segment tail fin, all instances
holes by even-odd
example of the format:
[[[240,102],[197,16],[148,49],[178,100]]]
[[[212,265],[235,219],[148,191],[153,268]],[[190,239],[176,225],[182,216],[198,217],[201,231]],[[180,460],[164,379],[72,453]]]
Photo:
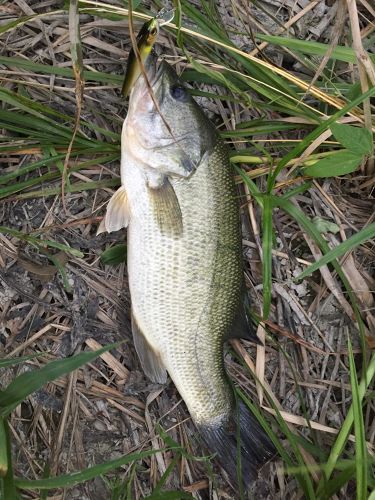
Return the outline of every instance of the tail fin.
[[[217,458],[220,464],[229,475],[231,482],[238,485],[237,464],[238,448],[241,453],[241,463],[242,481],[246,487],[257,478],[258,470],[276,454],[275,447],[270,439],[255,417],[244,403],[240,401],[238,407],[238,413],[234,410],[232,417],[228,420],[223,420],[219,423],[211,425],[198,425],[198,429],[203,439],[210,450],[217,453]],[[239,424],[239,435],[237,429],[237,421]],[[239,443],[237,440],[237,435],[239,438]]]

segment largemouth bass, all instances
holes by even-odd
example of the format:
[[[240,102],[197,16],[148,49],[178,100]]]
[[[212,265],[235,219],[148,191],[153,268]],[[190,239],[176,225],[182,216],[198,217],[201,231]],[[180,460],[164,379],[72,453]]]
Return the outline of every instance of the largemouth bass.
[[[193,420],[209,449],[217,453],[220,463],[235,482],[237,477],[237,449],[241,450],[242,477],[246,483],[254,479],[260,466],[274,455],[273,445],[255,418],[242,402],[236,407],[233,391],[225,371],[223,357],[223,343],[228,336],[247,336],[249,329],[243,303],[244,281],[242,264],[239,208],[234,181],[226,150],[213,125],[190,95],[172,67],[164,61],[159,63],[153,52],[144,65],[154,95],[152,99],[143,76],[139,77],[131,91],[128,114],[123,125],[121,151],[121,186],[110,201],[100,229],[113,232],[128,225],[128,271],[132,308],[132,327],[135,347],[145,373],[153,382],[166,383],[168,373],[187,406]],[[237,444],[237,422],[239,426],[239,440]]]

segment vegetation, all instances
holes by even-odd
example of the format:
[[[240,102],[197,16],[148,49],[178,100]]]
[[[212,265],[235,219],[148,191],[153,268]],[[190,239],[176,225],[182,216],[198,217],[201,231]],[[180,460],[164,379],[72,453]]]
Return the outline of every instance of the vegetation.
[[[247,280],[264,347],[234,340],[226,356],[229,370],[244,401],[250,406],[274,441],[281,458],[271,466],[270,495],[314,499],[337,498],[374,498],[374,416],[375,345],[371,267],[374,257],[373,176],[375,123],[371,99],[375,94],[375,56],[367,52],[374,43],[370,4],[338,1],[331,40],[300,40],[286,29],[308,17],[314,6],[307,7],[283,24],[274,13],[268,17],[280,28],[277,36],[249,27],[248,16],[265,8],[262,2],[222,2],[176,0],[176,22],[165,27],[160,42],[169,60],[177,64],[192,93],[221,120],[217,127],[231,149],[231,161],[240,187],[244,225],[252,229],[244,237]],[[0,335],[0,480],[3,498],[47,498],[48,492],[79,485],[102,475],[112,498],[177,499],[199,497],[211,480],[219,495],[225,490],[233,495],[229,485],[212,474],[213,458],[204,456],[185,414],[173,408],[174,421],[160,422],[179,398],[173,393],[166,410],[162,390],[148,390],[146,404],[125,391],[131,374],[138,369],[127,344],[112,344],[111,331],[127,322],[115,309],[128,305],[118,299],[123,284],[125,245],[118,236],[93,236],[111,189],[119,185],[120,126],[125,115],[124,104],[115,92],[122,84],[122,69],[118,59],[130,49],[129,39],[122,34],[128,26],[128,8],[132,8],[135,26],[151,15],[141,2],[106,3],[71,0],[70,4],[23,10],[9,3],[9,19],[0,26],[1,43],[8,48],[0,57],[2,80],[0,113],[2,168],[0,175],[0,208],[3,220],[0,230],[0,282],[4,287],[0,302],[5,325]],[[71,451],[78,421],[102,421],[118,440],[122,428],[110,422],[113,411],[125,416],[137,439],[123,447],[127,452],[95,462],[61,453],[64,447]],[[45,391],[63,401],[62,409],[55,413],[35,396]],[[88,311],[93,292],[102,298],[92,317]],[[65,347],[66,332],[71,332],[73,346]],[[24,418],[22,409],[29,405],[32,414]],[[154,0],[152,13],[159,9],[162,3]],[[39,284],[30,289],[26,276]],[[251,51],[246,45],[251,40],[257,44]],[[93,351],[79,352],[84,344]],[[229,4],[228,15],[220,6]],[[73,437],[64,441],[65,431]]]

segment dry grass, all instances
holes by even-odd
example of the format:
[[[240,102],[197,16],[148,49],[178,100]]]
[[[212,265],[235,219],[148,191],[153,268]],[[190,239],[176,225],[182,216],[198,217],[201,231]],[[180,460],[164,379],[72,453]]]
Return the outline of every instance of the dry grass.
[[[15,194],[0,201],[0,224],[33,235],[39,234],[82,251],[83,257],[68,256],[65,267],[71,290],[67,292],[56,269],[40,251],[10,235],[0,234],[0,357],[44,352],[44,357],[1,372],[1,386],[5,386],[17,374],[45,364],[49,360],[126,338],[127,343],[70,375],[50,383],[16,408],[10,420],[16,475],[32,479],[41,477],[48,461],[51,475],[67,473],[135,451],[164,448],[155,424],[159,424],[192,455],[205,455],[186,409],[172,383],[165,387],[150,385],[142,373],[131,340],[129,317],[129,298],[125,265],[104,266],[99,259],[103,250],[126,238],[125,233],[94,236],[112,189],[106,188],[22,199]],[[352,305],[333,270],[325,265],[320,272],[298,284],[291,280],[322,254],[314,242],[288,214],[276,210],[273,220],[277,236],[274,253],[271,318],[257,331],[265,346],[255,346],[245,341],[234,341],[226,354],[227,369],[240,388],[262,407],[265,414],[275,413],[264,393],[266,389],[290,428],[303,434],[314,433],[315,443],[328,448],[340,428],[351,404],[351,393],[347,341],[350,336],[356,353],[361,349]],[[266,16],[261,9],[271,9],[269,2],[260,2],[253,20],[254,8],[248,1],[220,1],[219,10],[228,29],[242,32],[232,37],[254,57],[260,52],[294,75],[301,67],[297,63],[291,68],[290,56],[280,51],[268,50],[266,41],[254,49],[249,31],[271,33],[297,30],[297,35],[326,43],[339,41],[332,30],[341,2],[271,2],[275,21]],[[349,235],[374,221],[371,169],[352,176],[314,181],[309,190],[294,197],[292,202],[308,215],[336,224],[324,234],[331,247],[347,239]],[[72,68],[67,14],[62,12],[32,20],[0,37],[0,54],[53,66]],[[122,75],[130,44],[127,22],[84,15],[80,18],[84,69]],[[22,94],[24,88],[32,99],[74,118],[77,114],[75,82],[72,78],[1,65],[0,76],[4,87]],[[98,129],[82,131],[98,140],[112,142],[101,129],[118,133],[127,110],[116,84],[88,81],[83,89],[80,117]],[[369,243],[342,258],[342,268],[356,296],[369,338],[375,325],[372,269],[375,248]],[[261,212],[251,196],[243,210],[243,232],[247,282],[256,312],[262,308]],[[192,493],[196,498],[237,498],[223,476],[218,479],[215,491],[206,475],[207,464],[180,456],[165,486]],[[159,452],[137,465],[124,467],[115,477],[122,483],[124,498],[142,498],[151,493],[175,456],[170,452]],[[254,489],[258,498],[301,498],[296,480],[285,472],[280,459],[268,465]],[[260,117],[260,110],[230,100],[202,99],[202,103],[223,129],[233,130],[235,124]],[[19,140],[23,150],[2,156],[0,166],[4,174],[41,158],[42,151],[31,140],[29,145],[15,133],[4,132],[2,144]],[[62,7],[58,1],[15,1],[0,5],[1,23]],[[373,8],[367,1],[349,2],[350,23],[357,26],[355,52],[360,56],[364,47],[357,41],[374,29],[370,19]],[[71,182],[111,181],[119,175],[119,162],[94,163],[69,175]],[[66,491],[50,493],[49,499],[108,499],[108,485],[99,478]],[[280,155],[279,142],[303,137],[303,133],[282,131],[257,137],[255,142],[271,154]],[[175,47],[173,37],[164,32],[159,41],[180,71],[187,67],[186,60]],[[374,452],[375,429],[374,404],[369,403],[365,417],[368,451]],[[78,163],[72,155],[50,167],[69,172]],[[354,498],[354,483],[350,481],[334,498]],[[369,85],[367,58],[359,70],[362,89]],[[279,187],[298,183],[298,179],[279,175]],[[341,23],[341,41],[349,39],[347,21]],[[305,156],[310,156],[326,137],[322,135]],[[316,464],[316,458],[304,451],[306,463]],[[364,109],[364,122],[369,125],[369,102]],[[297,74],[309,85],[314,75]],[[30,490],[23,498],[39,498],[39,494]],[[201,90],[220,92],[218,87],[201,86]],[[264,186],[263,172],[259,169],[258,186]],[[280,118],[277,112],[267,111],[270,120]],[[93,159],[82,152],[78,162]],[[258,383],[249,376],[248,368],[258,376]],[[240,149],[242,145],[233,139],[233,147]],[[319,470],[312,477],[319,480]],[[112,491],[116,482],[112,475]]]

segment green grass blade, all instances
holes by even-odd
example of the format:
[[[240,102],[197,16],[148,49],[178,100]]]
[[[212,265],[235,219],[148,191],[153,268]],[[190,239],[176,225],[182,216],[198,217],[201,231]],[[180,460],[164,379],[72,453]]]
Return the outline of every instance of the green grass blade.
[[[102,252],[100,256],[101,261],[106,265],[113,265],[111,266],[117,265],[121,263],[126,262],[127,252],[127,244],[118,244],[111,247]]]
[[[31,359],[34,359],[41,356],[46,355],[43,353],[38,353],[40,354],[35,354],[27,356],[23,356],[15,358],[1,359],[0,362],[0,369],[9,367],[10,366],[15,366]]]
[[[324,265],[329,263],[338,258],[357,247],[366,241],[371,239],[375,237],[375,223],[372,223],[340,244],[334,248],[325,253],[326,254],[317,261],[311,265],[295,278],[295,280],[300,280],[310,275]]]
[[[249,127],[239,127],[234,130],[225,131],[220,134],[222,138],[243,137],[250,137],[258,135],[268,134],[285,130],[297,130],[303,128],[299,125],[290,124],[274,123],[264,123],[260,124],[254,124]]]
[[[20,95],[7,89],[0,89],[0,101],[4,102],[16,108],[19,115],[18,110],[23,111],[28,114],[32,115],[52,124],[55,124],[57,119],[64,122],[74,122],[74,117],[72,116],[61,113],[50,107],[45,104],[41,104],[23,95]],[[98,131],[105,136],[115,139],[117,142],[119,139],[119,134],[107,130],[92,123],[81,119],[80,122],[85,128]],[[101,144],[105,147],[109,145],[98,140],[94,141]],[[98,114],[98,110],[94,111]]]
[[[155,492],[150,495],[146,497],[144,497],[144,500],[194,500],[194,497],[190,494],[186,492],[182,491],[158,491],[160,492]]]
[[[328,480],[333,472],[336,464],[343,451],[348,439],[354,420],[354,413],[353,404],[352,404],[347,414],[334,444],[331,449],[330,455],[324,468],[325,479]],[[371,359],[367,366],[367,369],[365,375],[361,380],[358,386],[358,395],[356,404],[361,404],[367,389],[374,379],[375,373],[375,354],[373,354]],[[324,485],[321,483],[318,489],[318,493],[323,490]]]
[[[47,489],[64,488],[73,486],[98,477],[120,467],[153,455],[164,450],[148,450],[146,451],[129,454],[113,460],[108,461],[104,463],[96,465],[80,471],[51,478],[35,480],[29,480],[18,478],[15,479],[15,483],[18,488],[31,489],[33,490],[38,489],[42,490]]]
[[[8,228],[0,225],[0,233],[9,234],[27,242],[35,246],[40,247],[49,247],[58,249],[68,253],[74,256],[82,258],[84,255],[83,253],[66,245],[50,240],[41,239],[30,236],[14,229]]]
[[[271,426],[264,417],[263,414],[255,404],[239,389],[235,388],[236,391],[240,397],[248,407],[255,416],[275,446],[276,449],[280,456],[287,465],[292,466],[293,462],[280,439],[278,437],[273,431]],[[278,415],[274,416],[277,420]],[[282,418],[280,414],[280,418]]]
[[[178,455],[172,459],[162,476],[156,485],[151,496],[155,495],[159,495],[167,492],[162,492],[161,490],[177,463],[180,457]]]
[[[4,88],[0,88],[0,101],[1,101],[15,107],[19,110],[24,111],[37,117],[45,121],[52,122],[53,124],[53,119],[49,115],[53,116],[62,120],[67,120],[71,121],[73,119],[69,115],[63,114],[44,104],[43,105],[23,95],[20,95],[16,93]]]
[[[2,479],[0,476],[0,495],[2,492],[2,500],[17,500],[20,498],[17,492],[14,480],[13,468],[12,464],[11,445],[9,432],[9,428],[7,420],[0,417],[1,421],[0,425],[2,426],[2,434],[1,439],[4,439],[4,441],[0,441],[0,446],[3,448],[2,453],[3,453],[5,449],[6,457],[6,463],[7,469],[4,477]]]
[[[323,57],[327,53],[331,46],[310,40],[300,40],[292,38],[274,35],[256,34],[255,37],[261,40],[277,45],[299,51],[305,54],[315,55]],[[336,46],[330,55],[330,59],[336,59],[344,62],[353,63],[357,63],[357,57],[353,48],[341,46]],[[375,63],[375,56],[370,56]]]
[[[43,175],[31,177],[25,181],[13,182],[9,185],[0,188],[0,199],[6,198],[11,195],[39,184],[43,184],[47,182],[61,179],[60,164],[61,156],[65,157],[65,155],[52,155],[52,161],[58,166],[59,170],[49,172]],[[85,169],[93,165],[104,164],[118,159],[118,153],[100,157],[98,157],[91,160],[84,161],[69,169],[69,174]],[[25,166],[25,168],[29,167],[31,171],[35,169],[35,163],[29,166]],[[68,189],[73,185],[69,183]],[[6,181],[9,182],[9,176]],[[41,162],[36,162],[40,165]],[[1,184],[1,177],[0,182]]]
[[[282,196],[283,199],[287,200],[296,196],[297,195],[302,193],[308,190],[312,186],[312,182],[307,182],[300,185],[285,192]]]
[[[68,374],[81,366],[96,359],[101,354],[119,346],[121,343],[107,345],[98,351],[81,353],[71,357],[50,362],[42,368],[36,370],[31,373],[27,372],[20,375],[8,385],[6,389],[0,392],[0,415],[5,416],[9,414],[16,406],[32,393],[38,390],[47,383],[61,376]]]
[[[19,168],[13,171],[0,176],[0,185],[6,184],[14,179],[16,179],[21,176],[31,172],[39,168],[46,167],[51,164],[55,164],[56,160],[60,160],[65,159],[66,153],[62,154],[58,154],[53,157],[49,156],[37,161]],[[80,153],[72,153],[72,158],[78,155]],[[0,191],[1,194],[1,188]]]
[[[271,192],[274,186],[277,177],[281,170],[292,160],[302,153],[306,148],[310,144],[334,123],[340,118],[367,99],[375,95],[375,87],[372,87],[366,92],[362,94],[338,111],[307,135],[300,143],[296,145],[294,149],[284,156],[282,160],[278,164],[273,173],[269,178],[268,187],[268,191]]]
[[[11,21],[8,23],[0,27],[0,34],[2,34],[12,30],[18,28],[32,20],[40,19],[46,16],[56,15],[60,14],[64,14],[64,10],[57,10],[51,11],[47,10],[41,13],[31,15],[19,17],[15,21]]]
[[[4,418],[0,417],[0,478],[2,478],[6,476],[8,472],[8,459],[7,446],[7,442],[6,423]]]
[[[330,249],[327,243],[317,228],[301,210],[294,205],[290,201],[283,198],[274,196],[273,199],[274,206],[279,206],[298,222],[298,223],[315,241],[324,254],[328,253]],[[357,300],[351,288],[350,284],[337,260],[333,259],[331,262],[334,267],[344,286],[348,295],[352,306],[359,330],[362,349],[364,353],[366,349],[365,332],[365,328],[357,302]],[[364,374],[366,370],[366,358],[364,358],[363,370]]]
[[[356,469],[356,492],[357,500],[361,500],[367,497],[368,490],[367,485],[367,454],[365,432],[362,408],[362,398],[360,397],[357,376],[351,342],[348,339],[348,349],[350,369],[350,377],[352,392],[352,405],[354,425],[355,437]]]
[[[100,181],[83,182],[79,182],[73,183],[65,188],[65,193],[71,193],[87,191],[103,188],[114,187],[119,187],[121,182],[119,178],[115,178],[113,179],[104,179]],[[23,193],[16,195],[12,198],[16,200],[27,199],[39,197],[46,197],[61,194],[61,187],[53,187],[45,189]],[[43,240],[43,244],[44,242],[47,240]]]
[[[73,70],[34,62],[27,59],[15,57],[0,56],[0,64],[10,67],[17,67],[40,74],[51,74],[72,79],[74,79]],[[85,80],[89,82],[89,81],[101,83],[107,83],[120,86],[123,81],[123,76],[114,74],[95,71],[89,71],[85,70],[83,73]]]
[[[266,389],[264,390],[270,405],[274,410],[276,414],[275,417],[281,431],[286,437],[289,444],[298,463],[300,473],[294,474],[304,492],[306,497],[312,500],[316,498],[312,481],[305,463],[299,448],[299,441],[295,435],[290,430],[288,426],[274,402],[272,398],[268,397]],[[259,409],[245,396],[242,392],[238,391],[242,399],[254,414],[271,439],[280,455],[286,464],[291,466],[295,465],[292,459],[287,453],[283,444],[272,430]]]

